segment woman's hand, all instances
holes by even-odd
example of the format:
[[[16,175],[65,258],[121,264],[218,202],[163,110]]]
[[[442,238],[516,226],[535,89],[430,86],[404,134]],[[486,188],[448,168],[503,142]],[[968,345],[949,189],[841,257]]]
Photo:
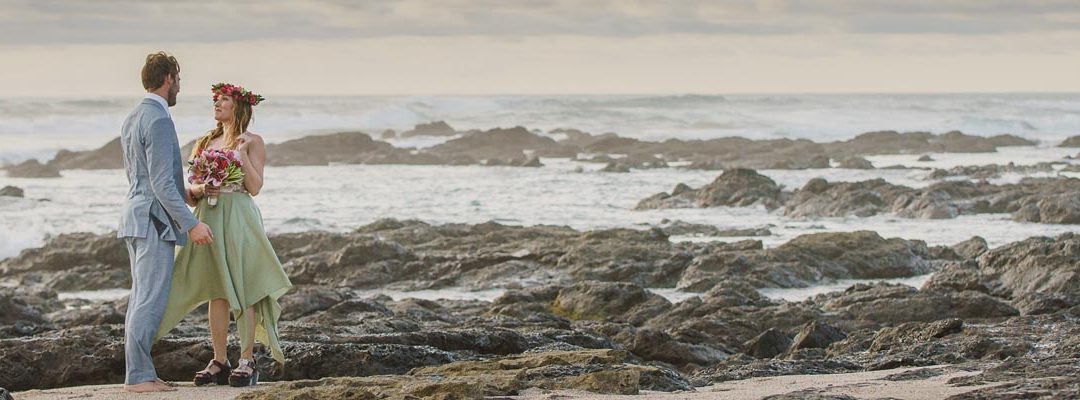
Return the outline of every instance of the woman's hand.
[[[218,196],[220,193],[220,187],[213,186],[208,184],[203,183],[192,186],[192,192],[200,198],[204,198],[208,196]]]
[[[239,139],[239,144],[238,142],[237,150],[240,152],[241,156],[247,156],[248,154],[248,150],[250,143],[251,142],[245,139],[242,135]]]

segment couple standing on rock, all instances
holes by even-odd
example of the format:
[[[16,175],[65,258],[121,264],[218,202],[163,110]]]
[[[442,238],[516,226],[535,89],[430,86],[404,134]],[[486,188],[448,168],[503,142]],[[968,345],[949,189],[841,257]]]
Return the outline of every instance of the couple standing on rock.
[[[263,188],[263,172],[266,161],[265,145],[261,137],[246,130],[253,116],[253,109],[263,98],[235,85],[213,85],[215,127],[195,143],[192,159],[206,150],[236,151],[243,175],[242,182],[219,187],[196,179],[190,187],[185,188],[177,133],[169,111],[180,89],[179,64],[175,58],[163,52],[149,54],[142,70],[142,84],[148,93],[125,120],[121,136],[124,167],[130,186],[121,215],[118,236],[125,240],[131,264],[132,283],[125,323],[126,390],[133,392],[172,391],[171,384],[158,378],[151,356],[151,346],[198,306],[209,301],[208,317],[214,356],[205,369],[194,374],[195,385],[214,383],[245,387],[259,381],[253,351],[256,338],[268,347],[275,362],[285,363],[278,337],[277,324],[281,309],[277,300],[292,287],[266,235],[260,212],[252,198]],[[235,369],[227,358],[227,340],[231,313],[236,319],[242,352]],[[207,201],[211,197],[218,198],[218,204]]]

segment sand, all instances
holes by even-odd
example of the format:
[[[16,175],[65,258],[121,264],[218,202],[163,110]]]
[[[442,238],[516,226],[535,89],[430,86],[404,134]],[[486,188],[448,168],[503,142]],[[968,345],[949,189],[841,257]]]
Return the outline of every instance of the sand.
[[[624,399],[647,400],[700,399],[754,400],[767,396],[802,391],[821,394],[844,394],[859,398],[892,398],[908,400],[929,399],[938,399],[982,388],[987,386],[971,386],[957,387],[946,384],[949,379],[975,374],[979,371],[962,371],[940,366],[936,367],[911,368],[841,374],[819,375],[800,375],[760,378],[727,382],[700,388],[692,392],[667,393],[649,392],[634,396],[599,395],[586,392],[574,391],[543,392],[534,390],[513,398],[526,400],[541,399],[574,399],[591,400]],[[273,383],[260,383],[257,387],[237,388],[218,386],[195,387],[189,383],[182,383],[175,392],[143,394],[130,394],[122,391],[122,385],[99,385],[19,392],[14,394],[15,400],[115,399],[160,400],[231,399],[240,393],[269,387]],[[887,376],[905,372],[921,370],[935,371],[942,374],[924,379],[894,381],[880,379]]]

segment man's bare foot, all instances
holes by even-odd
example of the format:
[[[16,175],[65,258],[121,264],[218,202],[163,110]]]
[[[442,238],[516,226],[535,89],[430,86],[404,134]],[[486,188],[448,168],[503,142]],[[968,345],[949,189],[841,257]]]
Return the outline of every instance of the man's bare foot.
[[[124,390],[128,392],[135,393],[161,392],[172,391],[177,390],[157,381],[150,381],[132,385],[124,384]]]

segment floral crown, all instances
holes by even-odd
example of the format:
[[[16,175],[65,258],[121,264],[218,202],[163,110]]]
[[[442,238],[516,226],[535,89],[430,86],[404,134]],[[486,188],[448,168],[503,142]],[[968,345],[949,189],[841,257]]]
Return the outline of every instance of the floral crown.
[[[259,95],[247,90],[240,86],[226,83],[218,83],[213,85],[211,89],[214,94],[213,99],[216,102],[221,95],[227,95],[238,101],[254,106],[265,100],[263,96]]]

